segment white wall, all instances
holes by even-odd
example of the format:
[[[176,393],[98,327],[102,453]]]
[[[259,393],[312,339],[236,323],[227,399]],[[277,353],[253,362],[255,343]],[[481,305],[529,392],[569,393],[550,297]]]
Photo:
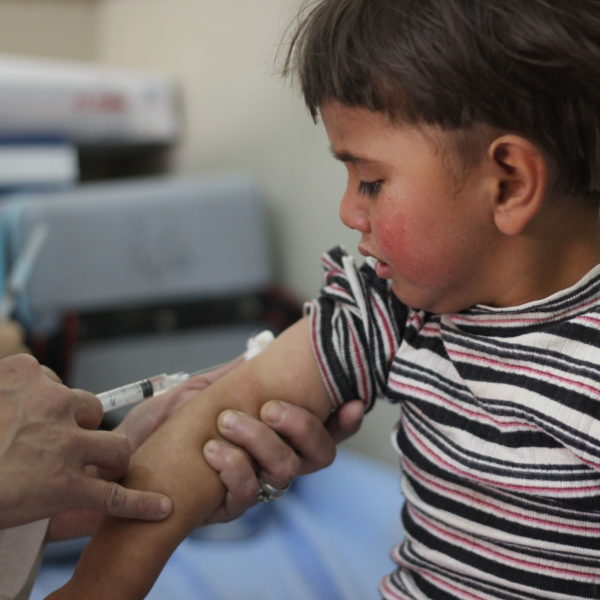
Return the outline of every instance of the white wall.
[[[95,0],[0,0],[0,52],[72,59],[94,59],[96,53],[95,32],[96,34]]]
[[[252,174],[265,190],[272,220],[273,248],[280,282],[302,299],[315,296],[321,283],[320,253],[339,242],[354,251],[358,237],[338,223],[337,210],[345,179],[344,167],[331,158],[326,137],[321,127],[313,124],[297,92],[276,74],[275,58],[286,27],[301,5],[301,0],[67,0],[59,2],[0,1],[0,51],[4,51],[10,37],[7,32],[18,22],[34,33],[44,21],[52,26],[31,47],[33,54],[48,49],[48,54],[68,56],[81,52],[80,58],[89,58],[92,53],[100,62],[162,72],[174,77],[181,87],[186,117],[185,135],[175,159],[174,169],[181,172],[240,170]],[[383,460],[395,461],[387,436],[395,419],[395,410],[383,405],[374,411],[362,433],[349,444]],[[2,20],[3,4],[13,5]],[[64,48],[57,45],[60,38],[67,44]]]
[[[297,93],[276,74],[274,63],[278,45],[285,29],[299,5],[298,0],[105,0],[99,7],[98,57],[107,62],[141,68],[155,68],[173,75],[182,87],[187,129],[175,167],[182,171],[240,169],[253,174],[266,190],[274,223],[279,275],[288,288],[305,298],[315,295],[321,280],[318,259],[322,250],[339,240],[351,246],[356,243],[337,221],[337,201],[343,185],[343,168],[328,157],[328,145],[321,128],[313,125]]]

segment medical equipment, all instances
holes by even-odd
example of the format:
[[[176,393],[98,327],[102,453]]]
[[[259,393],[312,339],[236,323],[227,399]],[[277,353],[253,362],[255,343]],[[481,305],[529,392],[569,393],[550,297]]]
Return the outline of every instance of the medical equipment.
[[[101,402],[105,413],[126,406],[136,403],[146,398],[154,396],[166,391],[190,378],[190,374],[182,372],[171,374],[161,374],[106,391],[97,395]]]
[[[179,372],[171,374],[160,374],[103,392],[97,395],[101,402],[105,413],[136,403],[147,398],[155,396],[165,392],[182,383],[191,377],[222,367],[234,361],[229,361],[212,367],[191,373]],[[264,331],[248,339],[244,360],[249,360],[261,352],[275,338],[270,331]]]

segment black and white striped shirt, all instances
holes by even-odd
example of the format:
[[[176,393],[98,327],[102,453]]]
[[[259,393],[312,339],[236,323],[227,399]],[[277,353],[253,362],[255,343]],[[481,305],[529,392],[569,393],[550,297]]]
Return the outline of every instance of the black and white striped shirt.
[[[600,598],[600,265],[574,286],[544,300],[506,309],[478,306],[457,314],[435,315],[407,308],[391,293],[388,281],[377,278],[370,266],[355,267],[353,259],[338,247],[323,256],[327,277],[320,298],[308,304],[315,355],[334,405],[359,397],[370,406],[378,397],[401,404],[400,418],[395,438],[401,457],[405,503],[402,515],[407,538],[391,552],[399,568],[381,581],[380,590],[385,599],[564,600]]]

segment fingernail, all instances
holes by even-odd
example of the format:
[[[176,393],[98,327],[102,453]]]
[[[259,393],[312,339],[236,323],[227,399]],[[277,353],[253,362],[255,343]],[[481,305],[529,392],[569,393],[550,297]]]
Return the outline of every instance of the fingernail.
[[[220,421],[220,425],[225,429],[232,429],[235,425],[237,418],[237,416],[234,411],[228,410],[221,414]]]
[[[205,444],[204,448],[204,452],[209,454],[213,456],[217,456],[219,452],[220,448],[220,444],[215,440],[210,440]]]
[[[160,510],[161,514],[165,517],[171,512],[172,508],[172,502],[168,497],[167,499],[166,497],[161,499],[160,504]]]
[[[264,416],[264,420],[272,424],[277,424],[283,417],[286,409],[284,405],[277,401],[270,401],[266,407],[266,410]]]

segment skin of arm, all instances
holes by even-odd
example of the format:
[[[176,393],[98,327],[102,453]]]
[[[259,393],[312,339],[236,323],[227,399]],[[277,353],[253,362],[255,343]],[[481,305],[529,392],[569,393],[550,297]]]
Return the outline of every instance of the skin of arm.
[[[320,376],[310,344],[308,321],[306,317],[284,332],[261,354],[240,366],[188,401],[141,446],[132,457],[129,472],[124,482],[125,486],[167,493],[175,506],[170,516],[162,522],[150,523],[108,517],[91,540],[82,556],[71,581],[48,598],[73,598],[131,600],[145,597],[171,554],[192,529],[205,524],[210,517],[225,501],[225,489],[217,474],[203,459],[203,447],[208,440],[218,438],[217,417],[225,408],[232,408],[258,417],[263,404],[274,398],[305,407],[324,422],[331,413],[331,405]]]

